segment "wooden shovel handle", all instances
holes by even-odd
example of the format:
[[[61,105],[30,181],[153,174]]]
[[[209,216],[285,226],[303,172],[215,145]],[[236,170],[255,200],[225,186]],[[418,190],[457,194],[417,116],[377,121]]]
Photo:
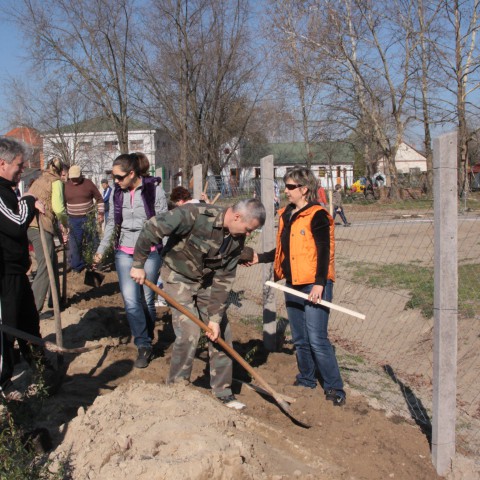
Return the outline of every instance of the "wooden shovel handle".
[[[278,395],[269,385],[258,372],[254,369],[229,345],[220,337],[215,341],[248,372],[262,387],[276,399]],[[212,333],[211,329],[188,309],[179,303],[171,296],[147,279],[143,282],[151,289],[166,300],[171,305],[180,312],[185,315],[203,330],[208,333]]]
[[[55,327],[56,342],[59,347],[63,347],[63,338],[61,318],[59,299],[59,293],[57,289],[52,261],[48,249],[46,237],[42,221],[42,220],[37,212],[37,221],[39,228],[40,237],[41,241],[47,269],[50,285],[50,290],[54,309]]]

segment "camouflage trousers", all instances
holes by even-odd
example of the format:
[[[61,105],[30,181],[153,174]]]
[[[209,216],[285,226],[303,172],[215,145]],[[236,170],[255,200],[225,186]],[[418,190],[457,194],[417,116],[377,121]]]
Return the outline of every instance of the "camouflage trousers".
[[[173,383],[184,380],[190,380],[193,363],[201,333],[201,329],[194,322],[174,308],[172,308],[172,322],[176,337],[173,348],[169,375],[166,383]],[[210,283],[205,284],[191,280],[171,270],[165,264],[160,271],[165,291],[204,322],[208,323],[207,307],[210,302]],[[232,378],[232,360],[217,344],[209,341],[208,343],[210,366],[210,385],[215,396],[220,397],[232,394],[231,388]],[[232,347],[232,337],[228,320],[224,317],[220,325],[222,338]]]

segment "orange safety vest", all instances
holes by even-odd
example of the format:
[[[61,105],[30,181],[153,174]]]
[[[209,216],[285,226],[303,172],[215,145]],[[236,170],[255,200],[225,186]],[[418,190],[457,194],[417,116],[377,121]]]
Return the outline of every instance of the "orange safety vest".
[[[299,213],[291,226],[290,237],[290,262],[292,278],[292,285],[298,285],[311,284],[315,282],[317,263],[317,250],[311,228],[311,222],[315,213],[321,210],[325,210],[329,219],[330,243],[330,256],[327,279],[335,281],[334,257],[335,244],[334,233],[334,222],[327,210],[319,205],[312,205],[311,207]],[[279,223],[277,235],[277,245],[275,253],[274,267],[275,281],[284,278],[284,274],[281,266],[285,257],[281,243],[281,237],[284,226],[283,217],[282,217],[285,208],[279,211]]]

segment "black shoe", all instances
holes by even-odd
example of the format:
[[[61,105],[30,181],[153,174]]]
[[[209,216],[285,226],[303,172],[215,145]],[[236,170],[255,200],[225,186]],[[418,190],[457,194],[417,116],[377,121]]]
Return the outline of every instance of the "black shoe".
[[[348,222],[344,224],[344,227],[348,227],[351,226],[351,223]]]
[[[330,389],[325,392],[327,400],[332,401],[335,406],[343,406],[346,402],[346,396],[344,392],[338,390],[332,389]]]
[[[151,347],[139,347],[138,350],[138,356],[135,362],[134,363],[134,367],[137,368],[144,368],[148,366],[151,356],[152,351]]]

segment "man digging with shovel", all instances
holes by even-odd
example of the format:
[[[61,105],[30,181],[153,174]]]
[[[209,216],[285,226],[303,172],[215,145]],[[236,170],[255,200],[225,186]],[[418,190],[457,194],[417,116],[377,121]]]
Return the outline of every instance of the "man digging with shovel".
[[[251,199],[241,201],[228,208],[199,204],[187,204],[152,218],[146,223],[136,243],[130,275],[138,284],[144,284],[145,278],[143,267],[152,245],[158,244],[163,237],[170,237],[163,250],[164,262],[161,274],[166,292],[191,311],[196,313],[211,330],[207,335],[209,339],[210,373],[210,382],[213,393],[227,407],[240,410],[246,406],[237,400],[231,391],[232,375],[232,359],[214,343],[221,336],[231,347],[232,343],[230,327],[224,314],[228,296],[235,278],[236,268],[247,236],[265,223],[265,208],[259,200]],[[172,313],[174,330],[176,335],[167,383],[189,381],[201,329],[184,314],[174,309]]]

